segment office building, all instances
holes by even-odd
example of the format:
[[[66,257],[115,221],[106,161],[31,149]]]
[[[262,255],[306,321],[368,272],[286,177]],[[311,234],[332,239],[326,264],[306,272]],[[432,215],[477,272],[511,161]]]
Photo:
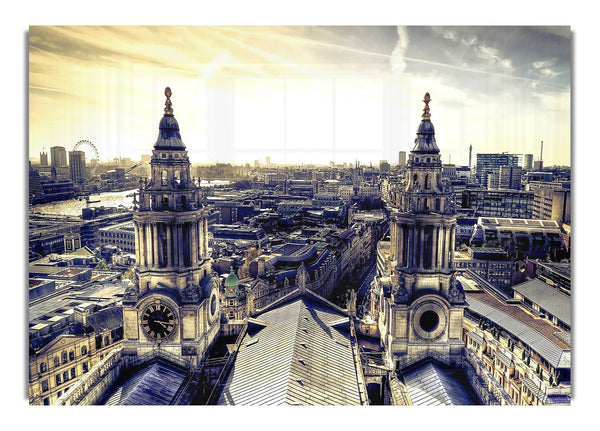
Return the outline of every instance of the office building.
[[[506,189],[521,190],[521,184],[522,168],[518,166],[500,166],[498,174],[498,189]]]
[[[86,167],[85,152],[81,151],[69,151],[69,167],[70,177],[73,183],[79,183],[87,178]]]
[[[399,154],[398,163],[400,167],[405,167],[406,165],[406,151],[399,151]]]
[[[51,162],[51,166],[59,170],[60,168],[68,166],[67,159],[67,154],[65,148],[59,146],[55,146],[50,148]]]
[[[501,166],[519,166],[519,155],[502,153],[503,154],[491,153],[479,153],[476,158],[476,180],[481,186],[488,187],[488,175],[493,174],[498,174],[498,171]]]

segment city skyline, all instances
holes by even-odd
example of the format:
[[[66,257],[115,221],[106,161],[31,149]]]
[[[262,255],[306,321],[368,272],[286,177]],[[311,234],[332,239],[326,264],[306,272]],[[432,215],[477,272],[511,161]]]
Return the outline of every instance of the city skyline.
[[[79,140],[90,140],[98,149],[101,161],[123,156],[138,159],[156,139],[155,131],[162,112],[164,86],[171,86],[174,112],[180,124],[183,140],[194,163],[226,162],[243,163],[270,157],[272,163],[360,163],[397,162],[399,151],[410,151],[422,105],[420,101],[427,90],[431,95],[431,111],[445,163],[468,164],[469,145],[473,145],[473,161],[477,153],[530,153],[539,161],[542,140],[544,165],[570,165],[571,34],[569,27],[475,27],[311,26],[95,27],[31,27],[29,34],[29,158],[35,158],[54,145],[71,150]]]

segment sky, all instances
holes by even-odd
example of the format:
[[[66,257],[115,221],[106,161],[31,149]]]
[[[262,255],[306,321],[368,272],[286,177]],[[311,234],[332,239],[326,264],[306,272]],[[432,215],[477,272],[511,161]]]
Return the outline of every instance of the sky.
[[[151,154],[165,102],[164,88],[172,88],[171,102],[192,163],[221,162],[245,163],[270,157],[271,163],[379,163],[380,159],[397,164],[399,151],[410,152],[420,122],[425,91],[431,93],[431,119],[444,163],[468,165],[469,145],[473,147],[472,165],[478,153],[503,152],[533,154],[536,161],[542,156],[545,165],[571,165],[571,29],[567,26],[404,26],[386,25],[284,26],[33,26],[28,29],[29,159],[36,159],[53,146],[63,146],[70,152],[80,140],[92,141],[102,161],[124,156],[139,160],[142,154]],[[88,159],[94,156],[89,145],[81,145]]]

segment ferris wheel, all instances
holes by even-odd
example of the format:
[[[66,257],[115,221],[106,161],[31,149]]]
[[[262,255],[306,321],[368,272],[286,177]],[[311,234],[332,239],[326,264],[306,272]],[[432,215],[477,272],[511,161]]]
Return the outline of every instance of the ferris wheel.
[[[81,140],[77,142],[73,148],[73,152],[74,151],[82,149],[90,149],[93,151],[95,158],[96,162],[97,163],[91,166],[88,166],[89,171],[88,171],[90,175],[93,174],[96,169],[97,165],[99,162],[99,155],[98,151],[96,147],[91,141],[87,140]]]
[[[73,151],[79,150],[82,147],[88,147],[94,152],[95,158],[98,162],[99,160],[99,154],[97,149],[93,143],[91,141],[87,140],[81,140],[76,143],[76,144],[73,149]]]

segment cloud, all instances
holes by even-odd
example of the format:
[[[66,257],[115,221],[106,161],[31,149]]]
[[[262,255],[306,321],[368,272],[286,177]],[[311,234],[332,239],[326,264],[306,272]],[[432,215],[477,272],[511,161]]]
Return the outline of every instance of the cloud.
[[[398,39],[390,60],[393,74],[400,74],[404,71],[406,67],[406,63],[404,59],[409,43],[409,39],[407,29],[404,27],[398,27],[397,31],[398,35]]]
[[[510,71],[513,69],[512,65],[512,61],[508,58],[503,57],[498,49],[491,47],[483,45],[477,45],[475,48],[475,52],[478,57],[486,61],[490,64],[494,65],[498,65],[506,71]]]

